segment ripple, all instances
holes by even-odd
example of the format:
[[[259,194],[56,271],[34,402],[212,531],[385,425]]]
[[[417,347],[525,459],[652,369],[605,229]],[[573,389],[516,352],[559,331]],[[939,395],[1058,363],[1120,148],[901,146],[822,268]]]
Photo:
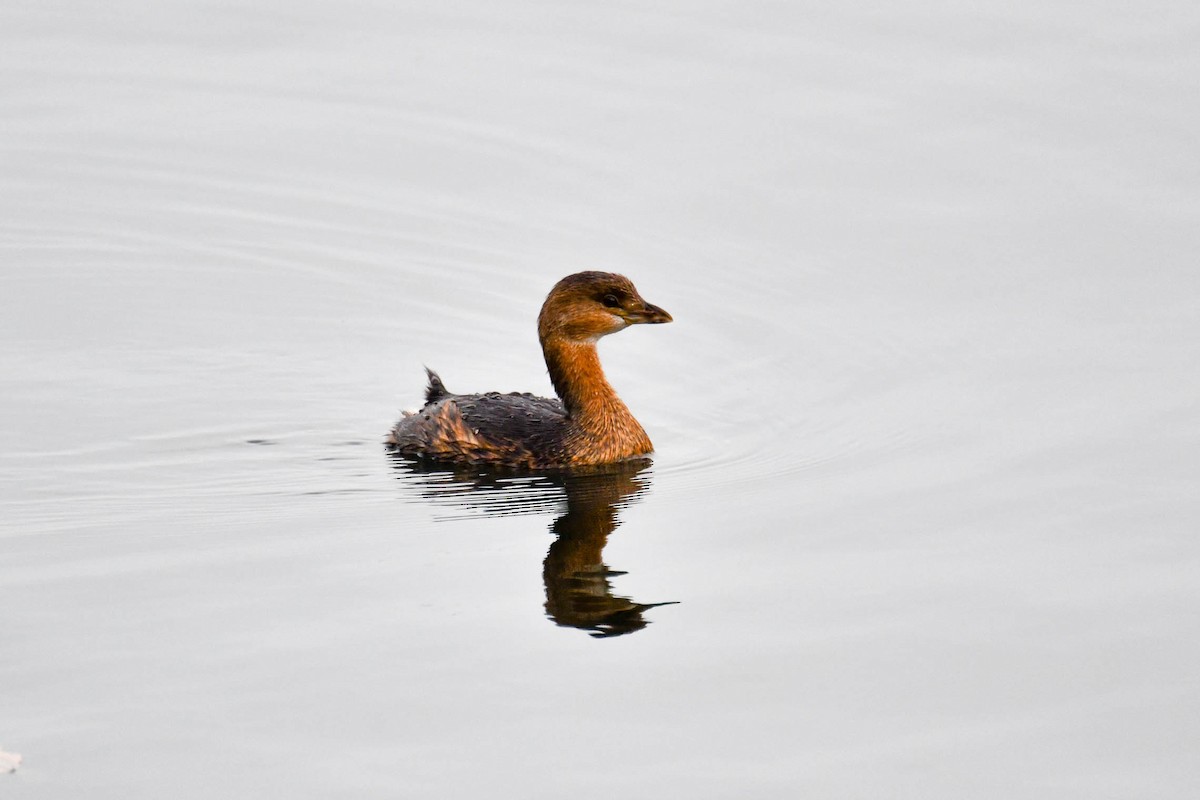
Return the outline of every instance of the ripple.
[[[437,517],[444,520],[522,515],[562,514],[569,493],[578,502],[601,501],[616,510],[638,502],[649,492],[654,475],[647,462],[641,461],[573,471],[558,470],[534,473],[519,473],[502,468],[461,466],[451,467],[425,465],[396,455],[389,455],[395,476],[407,491],[436,506],[451,508],[453,513]]]

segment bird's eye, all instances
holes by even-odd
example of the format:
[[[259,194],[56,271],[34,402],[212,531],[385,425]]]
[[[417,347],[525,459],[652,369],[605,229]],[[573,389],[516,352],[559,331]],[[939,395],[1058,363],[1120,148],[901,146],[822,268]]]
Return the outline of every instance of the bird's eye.
[[[620,304],[618,298],[613,294],[606,294],[602,301],[605,306],[611,308],[617,308]]]

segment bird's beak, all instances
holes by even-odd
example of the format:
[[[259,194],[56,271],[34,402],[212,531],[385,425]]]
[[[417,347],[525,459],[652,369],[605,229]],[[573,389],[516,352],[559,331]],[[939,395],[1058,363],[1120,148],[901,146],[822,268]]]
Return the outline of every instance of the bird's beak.
[[[657,306],[645,302],[643,309],[627,312],[626,318],[630,324],[658,324],[671,322],[673,318],[668,312]]]

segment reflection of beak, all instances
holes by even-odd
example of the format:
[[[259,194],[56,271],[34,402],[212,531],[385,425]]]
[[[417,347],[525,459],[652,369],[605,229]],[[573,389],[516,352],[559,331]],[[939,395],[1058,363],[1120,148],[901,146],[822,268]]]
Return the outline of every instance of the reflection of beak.
[[[629,312],[626,314],[626,318],[630,324],[657,324],[672,322],[672,316],[663,309],[649,303],[645,303],[642,309]]]

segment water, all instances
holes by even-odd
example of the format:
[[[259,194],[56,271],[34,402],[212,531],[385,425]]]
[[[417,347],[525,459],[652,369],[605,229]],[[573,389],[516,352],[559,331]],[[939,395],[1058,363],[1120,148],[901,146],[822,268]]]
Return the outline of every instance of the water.
[[[0,14],[0,363],[0,598],[0,749],[25,757],[0,788],[11,798],[367,797],[1193,797],[1197,783],[1200,416],[1199,12],[1189,4],[902,5],[640,4],[271,4],[9,4]],[[625,272],[677,321],[608,338],[600,347],[611,379],[658,445],[652,467],[585,479],[425,473],[387,458],[380,441],[401,408],[417,404],[426,363],[455,390],[549,390],[533,328],[539,303],[558,277],[585,267]]]

